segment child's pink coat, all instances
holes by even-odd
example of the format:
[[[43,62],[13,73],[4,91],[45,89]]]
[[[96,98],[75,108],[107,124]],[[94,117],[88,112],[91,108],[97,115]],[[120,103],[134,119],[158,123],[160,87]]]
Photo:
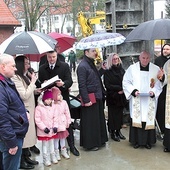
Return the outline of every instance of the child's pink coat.
[[[67,102],[64,100],[60,101],[58,103],[54,104],[55,109],[55,113],[57,117],[58,132],[64,131],[68,128],[71,123],[71,118],[69,108]]]

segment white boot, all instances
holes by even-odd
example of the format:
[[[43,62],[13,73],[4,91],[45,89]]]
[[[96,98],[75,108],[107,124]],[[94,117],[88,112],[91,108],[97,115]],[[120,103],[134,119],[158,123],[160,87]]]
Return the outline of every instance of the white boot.
[[[58,161],[55,155],[55,152],[54,152],[50,154],[51,158],[51,162],[55,164],[59,163],[58,162]]]
[[[61,154],[64,158],[69,159],[70,158],[67,152],[67,149],[66,148],[62,148],[61,150]]]
[[[45,166],[51,166],[51,163],[49,154],[43,154],[43,162]]]
[[[60,154],[60,152],[59,149],[55,150],[55,155],[58,161],[62,160],[61,159]]]

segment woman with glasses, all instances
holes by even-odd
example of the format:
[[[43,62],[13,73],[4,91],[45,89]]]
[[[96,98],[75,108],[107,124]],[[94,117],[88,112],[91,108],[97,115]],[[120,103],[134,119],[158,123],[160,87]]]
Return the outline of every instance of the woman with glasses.
[[[108,58],[106,63],[107,69],[104,74],[104,84],[107,92],[106,99],[106,104],[108,107],[108,129],[111,134],[111,138],[115,141],[120,142],[120,139],[124,140],[126,139],[125,136],[123,136],[120,130],[121,130],[123,123],[123,110],[125,106],[127,103],[123,90],[122,85],[123,76],[125,72],[123,68],[122,67],[122,63],[120,57],[117,55],[119,54],[111,53]]]

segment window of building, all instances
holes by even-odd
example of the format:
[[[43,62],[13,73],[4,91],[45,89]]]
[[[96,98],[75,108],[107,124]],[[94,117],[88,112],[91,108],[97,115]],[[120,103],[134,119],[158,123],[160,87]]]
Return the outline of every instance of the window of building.
[[[59,28],[55,28],[55,32],[59,33]]]
[[[70,14],[66,15],[66,21],[71,21],[72,19]]]

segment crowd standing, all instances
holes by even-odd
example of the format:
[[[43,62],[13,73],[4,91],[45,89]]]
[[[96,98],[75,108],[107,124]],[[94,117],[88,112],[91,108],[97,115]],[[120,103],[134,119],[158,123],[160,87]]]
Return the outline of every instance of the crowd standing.
[[[47,62],[44,64],[40,66],[38,74],[38,80],[37,86],[40,87],[43,82],[48,80],[53,77],[57,75],[58,75],[60,79],[61,80],[56,82],[56,85],[60,90],[64,100],[66,100],[70,108],[69,93],[69,88],[72,86],[73,82],[71,75],[70,69],[68,64],[59,60],[58,58],[57,51],[49,51],[51,52],[47,52]],[[75,156],[79,156],[79,152],[75,146],[74,143],[74,136],[72,127],[71,124],[68,128],[69,136],[67,137],[67,141],[70,148],[70,150]]]
[[[163,144],[165,152],[170,152],[170,124],[169,119],[170,115],[169,110],[169,88],[170,80],[168,76],[170,59],[169,61],[170,48],[169,44],[165,44],[162,48],[162,55],[155,60],[155,64],[150,62],[150,54],[144,50],[140,55],[138,62],[130,66],[125,72],[119,55],[115,53],[111,53],[107,59],[105,68],[100,70],[95,66],[96,49],[93,48],[84,50],[84,55],[77,69],[77,74],[79,91],[79,96],[82,104],[80,118],[80,145],[86,151],[96,151],[105,146],[108,139],[104,109],[106,99],[106,107],[108,107],[108,131],[110,132],[111,138],[115,141],[125,140],[126,138],[121,132],[123,121],[123,110],[129,100],[131,121],[130,119],[129,141],[135,149],[143,146],[148,149],[151,149],[152,145],[156,143],[155,117],[159,119],[158,121],[164,136]],[[60,154],[67,159],[71,158],[66,147],[66,137],[71,152],[76,156],[81,155],[75,146],[73,130],[71,125],[70,106],[69,94],[73,81],[71,76],[72,66],[70,66],[59,58],[59,51],[50,51],[46,53],[44,62],[40,66],[38,74],[38,79],[34,72],[29,72],[30,62],[28,58],[24,56],[17,56],[14,61],[14,57],[3,53],[0,57],[0,87],[1,91],[0,104],[0,133],[1,169],[7,170],[28,169],[33,169],[38,162],[30,158],[31,154],[30,151],[40,153],[39,149],[35,146],[37,138],[42,142],[42,148],[43,162],[45,166],[50,166],[52,162],[55,164],[62,159]],[[40,89],[42,83],[48,80],[58,74],[60,80],[51,86],[44,90]],[[34,94],[39,96],[36,108],[35,107]],[[166,100],[162,102],[160,94],[166,96]],[[73,72],[77,68],[73,66]],[[158,117],[162,114],[160,120]],[[103,83],[101,77],[103,75]]]

